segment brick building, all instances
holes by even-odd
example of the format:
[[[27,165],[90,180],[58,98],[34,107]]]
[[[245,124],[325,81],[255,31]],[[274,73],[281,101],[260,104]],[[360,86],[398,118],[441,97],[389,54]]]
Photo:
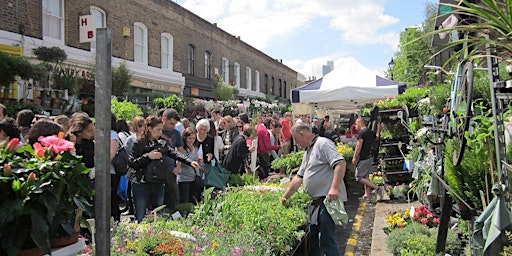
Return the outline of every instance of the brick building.
[[[53,0],[3,0],[0,9],[0,50],[6,51],[19,48],[22,55],[33,58],[32,49],[41,46],[57,46],[65,50],[68,56],[67,62],[85,70],[95,59],[95,43],[79,43],[79,16],[94,15],[96,27],[106,27],[112,30],[112,62],[115,67],[124,61],[133,73],[132,87],[129,95],[145,91],[157,91],[203,98],[214,98],[214,79],[216,74],[220,75],[226,82],[238,88],[240,99],[247,96],[260,97],[269,96],[287,103],[292,89],[298,86],[298,73],[246,43],[180,6],[171,0],[129,0],[121,1],[91,0],[75,1]]]

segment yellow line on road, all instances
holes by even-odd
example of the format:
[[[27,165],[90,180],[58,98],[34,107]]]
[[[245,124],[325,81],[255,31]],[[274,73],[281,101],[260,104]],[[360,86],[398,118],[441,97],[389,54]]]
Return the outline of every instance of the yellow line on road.
[[[352,230],[346,246],[345,253],[346,256],[352,256],[354,255],[354,251],[357,244],[357,242],[359,235],[359,231],[361,227],[362,221],[362,220],[367,203],[363,201],[359,206],[358,209],[357,213],[354,219],[356,219],[355,220],[352,226]]]

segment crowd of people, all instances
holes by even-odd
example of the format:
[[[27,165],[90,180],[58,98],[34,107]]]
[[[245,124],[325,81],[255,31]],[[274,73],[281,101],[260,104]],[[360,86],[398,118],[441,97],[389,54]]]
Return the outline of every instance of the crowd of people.
[[[364,119],[357,119],[355,126],[358,132],[356,149],[353,159],[343,159],[336,150],[334,144],[339,138],[329,117],[311,120],[309,115],[293,115],[289,111],[281,115],[266,115],[259,113],[251,118],[245,113],[235,116],[222,116],[220,110],[215,109],[209,113],[209,117],[189,119],[180,116],[176,109],[161,109],[156,115],[146,117],[138,116],[130,120],[117,119],[112,113],[110,139],[110,160],[114,159],[120,147],[125,147],[130,154],[126,175],[117,173],[112,164],[109,170],[111,177],[111,214],[114,220],[119,221],[122,214],[133,214],[138,222],[142,221],[149,211],[164,204],[168,213],[174,213],[179,204],[200,202],[204,187],[198,187],[197,179],[204,178],[203,169],[207,166],[219,163],[233,174],[251,173],[256,171],[260,181],[280,172],[271,168],[272,161],[300,148],[305,150],[305,159],[287,191],[282,199],[282,203],[296,191],[299,185],[304,184],[307,192],[312,196],[314,209],[318,217],[312,224],[327,221],[327,228],[321,226],[316,232],[325,233],[323,242],[332,241],[334,234],[329,217],[324,214],[325,207],[318,203],[321,199],[336,200],[340,198],[346,201],[346,193],[343,181],[347,160],[357,165],[356,177],[366,188],[363,199],[376,194],[381,198],[383,190],[369,181],[368,177],[371,155],[370,150],[372,142],[377,137],[365,126]],[[90,168],[91,189],[94,189],[95,167],[94,161],[95,135],[95,125],[92,118],[83,112],[76,112],[69,117],[64,115],[48,117],[34,114],[31,110],[26,109],[18,112],[16,119],[7,116],[5,106],[0,104],[0,142],[7,141],[13,138],[20,138],[20,143],[34,144],[40,136],[55,135],[64,131],[67,139],[75,143],[76,154],[81,155],[86,167]],[[122,175],[128,180],[126,203],[128,207],[124,213],[120,211],[121,198],[117,194]],[[165,177],[156,181],[145,171],[151,167],[165,169]],[[255,150],[257,155],[256,170],[251,169],[251,154]],[[329,251],[337,250],[335,246],[325,249]]]

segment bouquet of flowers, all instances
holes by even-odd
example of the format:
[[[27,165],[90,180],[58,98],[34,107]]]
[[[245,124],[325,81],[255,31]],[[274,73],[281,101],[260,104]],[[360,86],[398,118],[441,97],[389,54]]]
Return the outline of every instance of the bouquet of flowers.
[[[74,152],[74,143],[63,139],[64,134],[62,133],[57,136],[40,137],[38,142],[33,145],[20,145],[17,138],[11,140],[7,143],[0,144],[0,248],[10,255],[16,255],[22,249],[38,247],[47,253],[51,250],[50,238],[67,237],[75,233],[75,211],[79,208],[90,214],[90,205],[88,201],[93,196],[88,177],[89,169],[85,167],[81,160]]]

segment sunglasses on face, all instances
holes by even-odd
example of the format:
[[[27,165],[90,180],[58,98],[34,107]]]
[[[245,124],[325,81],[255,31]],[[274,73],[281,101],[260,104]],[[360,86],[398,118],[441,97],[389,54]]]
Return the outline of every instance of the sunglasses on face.
[[[238,128],[242,128],[244,126],[241,125],[237,125]]]

